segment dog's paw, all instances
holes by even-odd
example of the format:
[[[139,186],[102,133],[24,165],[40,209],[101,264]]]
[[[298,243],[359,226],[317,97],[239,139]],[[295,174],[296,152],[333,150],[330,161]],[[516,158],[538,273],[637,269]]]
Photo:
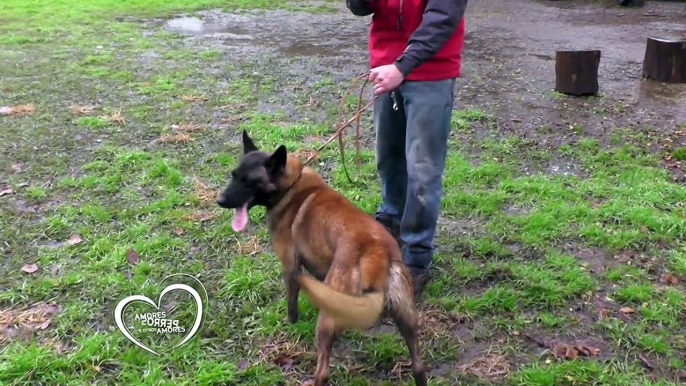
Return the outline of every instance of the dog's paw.
[[[284,324],[294,324],[298,321],[299,317],[299,316],[297,313],[293,314],[289,313],[283,320]]]

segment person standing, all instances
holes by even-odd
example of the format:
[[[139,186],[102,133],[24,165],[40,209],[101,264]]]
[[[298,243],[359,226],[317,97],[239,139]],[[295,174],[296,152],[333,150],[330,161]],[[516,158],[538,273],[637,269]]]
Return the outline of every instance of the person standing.
[[[429,271],[435,249],[433,244],[442,194],[442,182],[454,99],[455,79],[460,76],[461,54],[464,37],[464,15],[468,0],[346,0],[347,8],[356,16],[372,16],[369,34],[369,63],[371,68],[369,77],[377,97],[373,106],[373,117],[376,135],[376,162],[382,190],[382,203],[375,214],[376,220],[385,226],[398,241],[406,264],[412,275],[415,293],[421,292],[429,280]]]

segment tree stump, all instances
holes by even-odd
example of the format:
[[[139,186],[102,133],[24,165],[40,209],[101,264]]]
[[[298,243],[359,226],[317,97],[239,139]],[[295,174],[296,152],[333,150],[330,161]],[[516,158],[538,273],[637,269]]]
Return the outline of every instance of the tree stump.
[[[618,5],[628,7],[644,7],[645,5],[645,0],[617,0]]]
[[[599,89],[598,80],[598,71],[601,54],[600,50],[583,50],[579,51],[557,51],[555,66],[556,80],[555,91],[565,94],[578,96],[587,95],[596,95]]]
[[[648,38],[645,53],[642,73],[643,77],[657,81],[671,83],[686,83],[686,39],[681,40],[675,39]]]

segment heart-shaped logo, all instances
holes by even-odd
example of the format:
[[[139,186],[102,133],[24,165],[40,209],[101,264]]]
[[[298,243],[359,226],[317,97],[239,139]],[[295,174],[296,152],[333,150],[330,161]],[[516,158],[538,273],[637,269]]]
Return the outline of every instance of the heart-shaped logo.
[[[145,295],[132,295],[120,300],[115,309],[114,316],[116,325],[125,337],[139,347],[151,353],[159,356],[160,354],[144,344],[131,334],[129,330],[123,321],[123,316],[125,311],[128,306],[135,302],[143,302],[160,310],[162,298],[168,293],[174,291],[184,291],[190,294],[195,302],[196,306],[196,316],[191,329],[182,340],[173,347],[174,348],[181,346],[192,338],[197,332],[202,322],[203,314],[203,300],[198,292],[191,286],[184,284],[172,284],[164,288],[160,294],[157,304]],[[185,327],[178,325],[178,320],[166,318],[166,312],[138,314],[135,320],[140,320],[141,324],[147,327],[151,330],[156,330],[158,334],[166,332],[171,333],[181,333],[185,331]],[[193,276],[186,274],[174,274],[164,278],[162,282],[173,276],[187,276],[197,282],[204,293],[206,301],[208,299],[207,292],[204,286]]]

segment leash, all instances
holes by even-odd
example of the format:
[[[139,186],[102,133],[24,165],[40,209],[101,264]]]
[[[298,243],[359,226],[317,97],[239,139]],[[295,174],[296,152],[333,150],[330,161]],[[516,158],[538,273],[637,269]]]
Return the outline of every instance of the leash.
[[[362,97],[364,89],[369,82],[368,76],[368,72],[354,78],[351,84],[344,94],[339,103],[339,109],[338,118],[339,126],[331,136],[304,161],[304,165],[308,165],[312,160],[316,159],[323,148],[335,139],[338,138],[339,151],[343,168],[346,176],[349,182],[356,183],[359,176],[360,154],[360,138],[361,140],[360,124],[361,114],[372,106],[377,96],[376,94],[365,106],[362,106]],[[355,151],[356,149],[355,159],[356,173],[355,180],[351,179],[346,166],[345,157],[345,146],[343,136],[343,132],[354,120],[356,124],[355,131]],[[341,123],[343,106],[356,80],[365,78],[366,79],[359,91],[357,110],[355,114],[345,122]]]

